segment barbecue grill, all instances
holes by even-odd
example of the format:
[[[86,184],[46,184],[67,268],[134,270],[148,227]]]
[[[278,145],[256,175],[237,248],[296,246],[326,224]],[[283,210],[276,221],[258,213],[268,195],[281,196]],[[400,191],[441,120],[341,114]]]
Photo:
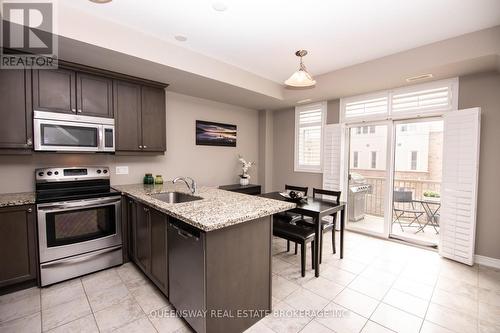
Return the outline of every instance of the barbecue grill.
[[[357,173],[351,173],[349,176],[349,200],[348,211],[349,221],[355,222],[364,219],[365,215],[366,199],[366,195],[372,193],[372,185],[368,184],[365,178],[361,175]]]

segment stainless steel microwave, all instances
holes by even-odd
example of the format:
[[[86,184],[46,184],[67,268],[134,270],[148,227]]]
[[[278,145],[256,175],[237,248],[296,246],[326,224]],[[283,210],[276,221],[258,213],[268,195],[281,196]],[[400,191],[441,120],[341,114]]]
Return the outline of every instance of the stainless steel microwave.
[[[68,114],[39,111],[34,111],[34,145],[35,151],[77,152],[115,152],[115,134],[114,119],[108,118],[94,117]]]

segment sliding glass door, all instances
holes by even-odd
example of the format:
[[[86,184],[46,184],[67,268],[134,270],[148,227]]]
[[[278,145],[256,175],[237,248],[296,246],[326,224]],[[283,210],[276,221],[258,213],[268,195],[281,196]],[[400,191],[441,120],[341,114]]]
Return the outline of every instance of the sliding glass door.
[[[347,126],[348,157],[347,180],[348,201],[347,228],[353,230],[387,238],[390,237],[423,245],[436,247],[439,239],[440,193],[442,163],[443,121],[440,117],[433,118],[366,123]]]
[[[421,245],[437,247],[439,237],[439,221],[441,202],[441,179],[443,156],[443,118],[429,118],[420,120],[408,120],[396,122],[394,128],[394,154],[392,198],[393,202],[392,219],[390,229],[390,237],[396,238],[417,243]]]
[[[347,227],[350,229],[380,236],[387,235],[386,221],[387,217],[387,201],[386,196],[389,171],[388,164],[390,153],[388,142],[391,124],[384,122],[349,127],[349,157],[348,180],[348,202]]]

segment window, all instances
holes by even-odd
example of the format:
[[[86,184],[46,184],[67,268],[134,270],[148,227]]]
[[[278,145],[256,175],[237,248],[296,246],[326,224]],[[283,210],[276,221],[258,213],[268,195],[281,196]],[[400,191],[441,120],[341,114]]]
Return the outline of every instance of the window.
[[[367,126],[363,126],[363,134],[367,134],[368,132],[368,127]]]
[[[402,132],[407,132],[407,125],[401,125],[400,130]]]
[[[356,96],[341,99],[340,105],[341,113],[341,123],[353,121],[352,122],[372,120],[398,119],[404,119],[407,115],[414,116],[436,114],[440,115],[447,111],[458,110],[458,78],[454,78],[416,85],[374,93]]]
[[[353,154],[353,168],[358,168],[359,164],[359,153],[358,151],[354,151]]]
[[[375,126],[370,126],[369,129],[370,129],[370,133],[373,134],[375,133],[375,128],[376,130]]]
[[[376,169],[377,165],[377,153],[376,151],[372,151],[371,154],[371,167],[372,169]]]
[[[356,134],[361,134],[361,127],[357,127],[356,130]]]
[[[412,151],[411,154],[411,164],[410,169],[413,170],[417,170],[418,152],[419,151]]]
[[[326,102],[318,103],[300,106],[296,107],[295,112],[295,171],[300,172],[322,172],[322,132],[326,117]]]

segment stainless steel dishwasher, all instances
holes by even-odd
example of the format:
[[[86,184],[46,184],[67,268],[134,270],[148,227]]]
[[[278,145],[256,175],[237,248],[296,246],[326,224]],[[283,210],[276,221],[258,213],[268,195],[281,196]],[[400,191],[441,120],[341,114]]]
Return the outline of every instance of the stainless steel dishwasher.
[[[205,248],[204,244],[205,240],[204,233],[197,229],[183,222],[176,219],[170,218],[168,227],[169,285],[169,299],[175,308],[191,326],[198,333],[206,332],[206,322],[202,315],[206,309],[205,276]]]

